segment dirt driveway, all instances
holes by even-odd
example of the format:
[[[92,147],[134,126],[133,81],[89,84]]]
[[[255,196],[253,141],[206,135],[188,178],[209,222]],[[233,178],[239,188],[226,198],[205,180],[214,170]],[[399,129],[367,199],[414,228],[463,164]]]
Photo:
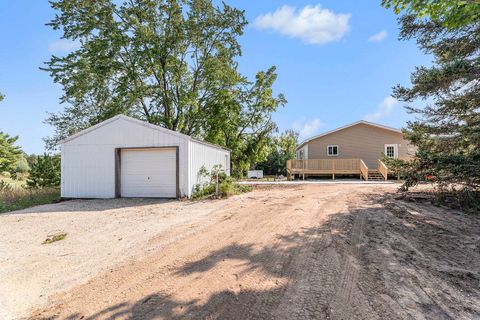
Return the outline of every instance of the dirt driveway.
[[[299,185],[279,188],[264,188],[225,200],[206,202],[165,202],[134,200],[72,201],[0,217],[0,306],[6,316],[27,316],[30,312],[30,318],[87,319],[323,319],[478,319],[480,312],[480,218],[420,203],[407,202],[394,199],[395,185]],[[50,229],[61,229],[68,233],[67,239],[48,245],[40,245]]]

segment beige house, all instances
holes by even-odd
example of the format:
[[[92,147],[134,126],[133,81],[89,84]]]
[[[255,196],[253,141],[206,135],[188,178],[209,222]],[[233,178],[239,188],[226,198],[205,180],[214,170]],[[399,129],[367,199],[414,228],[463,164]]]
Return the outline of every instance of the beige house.
[[[297,148],[296,160],[291,161],[286,167],[290,166],[290,174],[308,175],[323,174],[358,174],[366,180],[387,179],[388,169],[380,160],[383,154],[393,158],[409,158],[413,156],[416,150],[404,138],[401,130],[369,122],[362,120],[310,138],[302,142]]]

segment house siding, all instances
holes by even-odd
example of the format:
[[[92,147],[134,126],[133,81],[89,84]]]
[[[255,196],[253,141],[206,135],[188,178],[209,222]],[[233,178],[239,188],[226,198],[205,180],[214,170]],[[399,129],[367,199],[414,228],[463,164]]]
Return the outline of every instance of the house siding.
[[[308,158],[308,144],[305,144],[304,146],[296,151],[297,157],[297,159],[300,159],[301,157],[301,152],[303,152],[303,160],[307,160]]]
[[[338,159],[362,159],[370,169],[376,169],[378,160],[384,152],[385,144],[398,144],[398,156],[401,158],[411,157],[414,153],[414,148],[403,137],[401,133],[361,123],[356,125],[346,128],[312,140],[308,142],[308,159],[323,159],[327,158]],[[327,156],[327,145],[338,145],[339,149],[339,156]]]

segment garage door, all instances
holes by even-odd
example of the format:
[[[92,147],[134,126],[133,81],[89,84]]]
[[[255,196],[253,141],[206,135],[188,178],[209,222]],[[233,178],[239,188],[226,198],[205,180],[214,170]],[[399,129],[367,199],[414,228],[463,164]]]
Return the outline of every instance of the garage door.
[[[158,149],[152,148],[150,149],[122,149],[120,159],[121,177],[120,188],[122,197],[147,197],[176,198],[176,193],[177,170],[176,161],[176,149]]]

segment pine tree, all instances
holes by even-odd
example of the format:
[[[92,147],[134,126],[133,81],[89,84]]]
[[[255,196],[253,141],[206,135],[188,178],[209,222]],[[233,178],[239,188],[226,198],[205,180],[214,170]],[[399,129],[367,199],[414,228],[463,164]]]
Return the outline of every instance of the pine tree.
[[[401,18],[401,31],[400,38],[407,40],[415,37],[422,50],[436,58],[432,67],[418,67],[411,77],[413,87],[407,88],[398,85],[394,90],[394,97],[411,104],[419,100],[427,101],[427,106],[423,108],[407,107],[410,112],[417,114],[417,120],[408,123],[407,138],[418,147],[417,159],[410,166],[405,187],[409,187],[423,180],[435,181],[440,187],[460,185],[470,190],[477,190],[480,186],[480,22],[475,22],[452,29],[440,21],[420,19],[409,14]]]
[[[7,172],[12,173],[15,169],[17,161],[19,160],[22,154],[20,147],[14,145],[17,140],[18,140],[18,136],[12,137],[9,135],[0,131],[0,172]]]
[[[58,187],[60,184],[60,157],[57,155],[52,156],[47,154],[42,155],[44,156],[38,156],[36,162],[32,166],[29,177],[27,181],[27,186],[31,188],[50,187]]]

